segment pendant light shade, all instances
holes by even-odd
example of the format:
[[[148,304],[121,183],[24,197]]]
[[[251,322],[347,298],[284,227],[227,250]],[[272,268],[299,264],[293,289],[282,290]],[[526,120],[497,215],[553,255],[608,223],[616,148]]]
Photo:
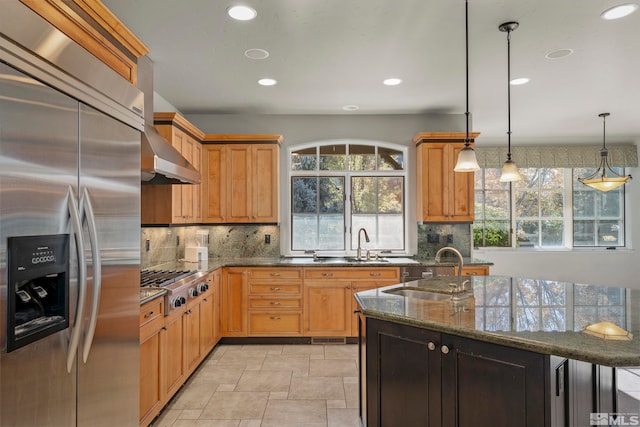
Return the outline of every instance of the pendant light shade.
[[[476,157],[474,149],[470,146],[469,130],[469,114],[469,63],[468,54],[469,50],[468,31],[468,1],[465,1],[465,41],[466,75],[466,110],[465,114],[466,118],[466,131],[465,146],[459,153],[457,162],[454,168],[454,172],[472,172],[480,170]]]
[[[510,67],[510,46],[511,32],[518,28],[519,23],[514,21],[501,24],[499,30],[507,33],[507,70],[508,116],[508,129],[507,133],[508,139],[508,146],[507,159],[503,166],[502,173],[500,179],[501,182],[513,182],[522,180],[522,177],[518,171],[516,164],[512,159],[511,150],[511,116],[510,101],[511,97],[510,94],[511,90],[510,85],[511,78]]]
[[[610,115],[610,113],[602,113],[598,116],[603,118],[603,146],[600,152],[601,156],[600,165],[596,171],[590,176],[583,178],[578,178],[578,181],[597,190],[605,192],[612,190],[621,186],[628,182],[632,179],[631,175],[624,176],[616,173],[611,167],[609,163],[605,139],[606,134],[605,129],[605,123],[606,117]]]

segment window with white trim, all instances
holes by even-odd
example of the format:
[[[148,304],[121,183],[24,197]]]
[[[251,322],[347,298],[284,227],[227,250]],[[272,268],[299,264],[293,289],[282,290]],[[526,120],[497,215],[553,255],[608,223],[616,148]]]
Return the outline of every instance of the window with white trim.
[[[577,177],[590,175],[595,169],[581,168],[519,168],[524,180],[509,184],[498,181],[501,171],[497,168],[485,168],[475,173],[475,218],[473,226],[474,247],[524,247],[547,248],[600,247],[625,247],[625,209],[624,205],[625,185],[605,193],[578,183]],[[618,168],[618,173],[624,173],[624,169]]]
[[[406,211],[405,207],[407,174],[405,162],[406,156],[406,147],[389,144],[358,142],[332,142],[290,148],[290,165],[290,252],[295,253],[311,250],[344,254],[354,253],[357,247],[358,229],[365,228],[370,240],[363,248],[406,253]]]

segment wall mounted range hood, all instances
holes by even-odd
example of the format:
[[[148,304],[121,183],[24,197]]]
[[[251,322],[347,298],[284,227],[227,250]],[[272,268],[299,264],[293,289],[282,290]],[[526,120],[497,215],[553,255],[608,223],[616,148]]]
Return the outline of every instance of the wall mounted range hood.
[[[144,131],[141,138],[141,179],[143,184],[199,184],[201,180],[201,175],[157,130],[153,124],[153,64],[147,56],[138,58],[138,87],[144,94],[144,116],[145,122]]]

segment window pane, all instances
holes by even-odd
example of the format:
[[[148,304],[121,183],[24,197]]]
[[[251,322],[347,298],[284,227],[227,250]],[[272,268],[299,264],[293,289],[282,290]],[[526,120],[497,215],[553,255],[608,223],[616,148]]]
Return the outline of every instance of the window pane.
[[[292,151],[291,156],[291,170],[316,170],[317,164],[317,160],[316,147],[309,148],[299,150]]]
[[[507,219],[509,216],[509,195],[507,191],[497,191],[487,190],[485,193],[484,203],[485,201],[485,219]]]
[[[345,170],[346,154],[346,145],[329,145],[325,146],[320,146],[320,170]]]
[[[318,241],[318,216],[309,216],[293,215],[292,220],[292,250],[311,250],[319,248]]]
[[[541,220],[541,226],[542,236],[541,243],[543,247],[555,247],[563,245],[563,220]]]
[[[368,170],[375,170],[376,165],[375,146],[359,145],[349,145],[349,170],[359,171]]]
[[[475,183],[476,187],[475,196],[475,220],[473,226],[474,247],[506,247],[510,246],[510,196],[508,183],[504,183],[499,181],[501,170],[496,168],[480,170],[475,173]]]
[[[474,246],[479,247],[509,247],[509,231],[510,227],[508,219],[503,221],[486,221],[483,226],[478,226],[474,224],[473,232],[474,236]]]
[[[344,250],[344,214],[338,215],[321,215],[319,218],[319,240],[318,249],[323,250]]]
[[[594,191],[581,190],[573,192],[573,198],[574,218],[593,218],[595,214],[595,200],[596,194]]]
[[[622,192],[614,190],[609,192],[599,193],[600,202],[598,208],[600,217],[613,217],[617,218],[621,217],[623,208],[622,197]]]
[[[516,221],[516,233],[518,246],[526,247],[537,246],[539,233],[538,228],[538,221]]]
[[[352,212],[354,215],[367,213],[371,214],[377,212],[377,192],[376,177],[352,177],[352,201],[353,199]]]
[[[404,192],[403,185],[404,181],[402,177],[378,177],[378,212],[388,214],[392,213],[397,214],[401,214],[403,211],[403,198]]]
[[[402,151],[382,147],[378,147],[378,170],[404,170],[404,160]]]
[[[563,195],[561,189],[557,189],[555,190],[544,190],[540,192],[540,203],[541,211],[540,213],[541,217],[563,217]]]
[[[598,244],[601,246],[617,246],[621,245],[621,237],[620,233],[621,227],[621,221],[600,221],[598,224]]]
[[[525,192],[518,192],[516,200],[516,213],[517,217],[538,217],[539,207],[538,208],[539,198],[539,191],[527,191]]]
[[[299,213],[317,213],[317,177],[294,177],[292,180],[292,209],[294,214]]]
[[[397,215],[380,215],[378,219],[379,223],[379,230],[375,247],[379,249],[400,250],[404,249],[404,229],[403,214]]]
[[[575,246],[595,246],[595,238],[594,240],[595,232],[595,225],[594,221],[584,221],[574,220],[574,233],[573,237]]]
[[[344,200],[345,196],[344,183],[344,178],[340,177],[319,177],[319,213],[323,214],[330,213],[336,213],[343,214],[344,210]]]

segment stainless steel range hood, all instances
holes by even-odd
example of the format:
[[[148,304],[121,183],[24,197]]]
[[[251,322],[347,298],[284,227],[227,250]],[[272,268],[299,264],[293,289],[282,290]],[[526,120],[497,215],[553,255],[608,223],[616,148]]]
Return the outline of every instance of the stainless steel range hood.
[[[195,169],[169,142],[159,134],[153,124],[153,66],[151,60],[145,56],[138,59],[138,87],[144,94],[144,108],[145,128],[141,140],[141,179],[143,184],[199,184],[201,180],[200,172]]]
[[[145,129],[142,135],[141,146],[141,178],[144,184],[196,184],[200,183],[200,174],[167,140],[162,137],[152,124],[145,122]]]

